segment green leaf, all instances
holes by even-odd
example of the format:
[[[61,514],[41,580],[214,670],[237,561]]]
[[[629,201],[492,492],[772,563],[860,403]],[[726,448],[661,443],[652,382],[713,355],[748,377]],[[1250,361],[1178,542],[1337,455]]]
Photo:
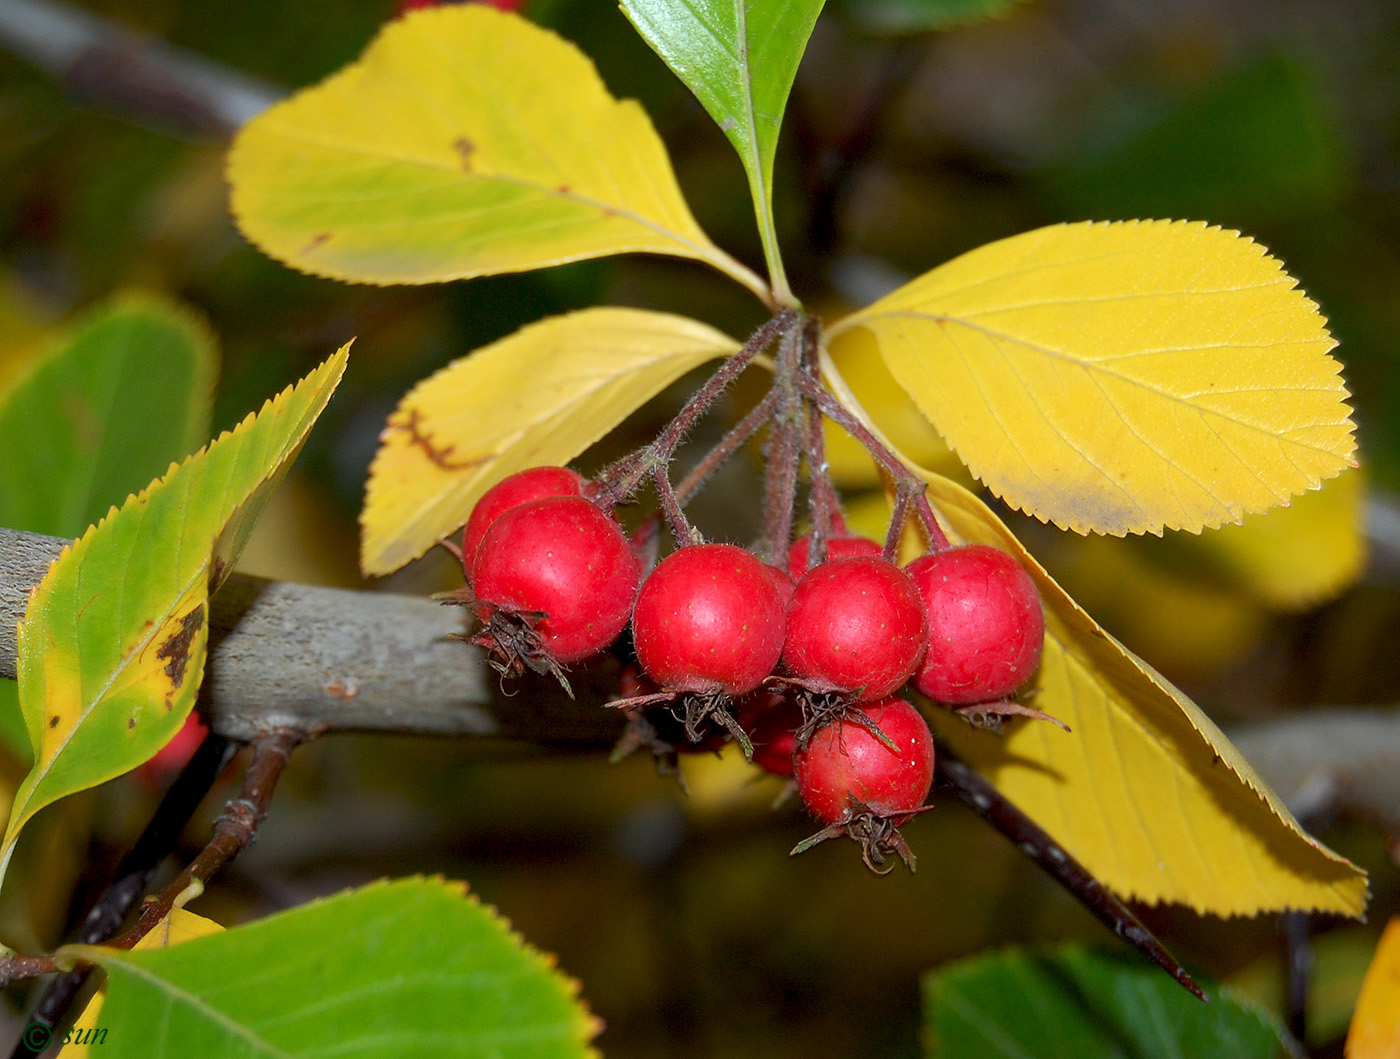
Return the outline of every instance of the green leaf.
[[[869,32],[894,35],[913,34],[946,29],[989,18],[1005,17],[1013,7],[1025,0],[842,0],[841,11],[863,29]]]
[[[0,394],[0,526],[72,538],[207,439],[212,386],[217,368],[216,342],[204,322],[185,308],[153,294],[129,294],[112,300],[54,337]],[[0,682],[0,740],[25,762],[32,759],[13,683]]]
[[[792,302],[778,247],[772,211],[772,173],[781,120],[801,58],[824,0],[621,0],[622,8],[644,38],[699,99],[739,153],[748,178],[773,289],[781,302]]]
[[[207,439],[211,392],[217,364],[216,344],[206,325],[186,309],[153,295],[129,295],[109,303],[51,342],[47,351],[0,396],[0,525],[34,532],[73,537]]]
[[[26,727],[19,705],[17,684],[14,680],[0,679],[0,742],[20,763],[27,764],[32,762],[32,752]]]
[[[109,1034],[101,1054],[112,1059],[176,1059],[204,1055],[273,1056],[336,1056],[346,1059],[412,1056],[477,1056],[498,1059],[548,1059],[594,1055],[587,1043],[599,1025],[576,998],[576,984],[554,971],[551,960],[524,945],[494,913],[465,895],[463,887],[435,880],[416,879],[371,885],[242,926],[172,946],[137,953],[76,946],[62,951],[99,962],[108,974],[108,992],[100,1017]]]
[[[259,513],[333,391],[344,369],[347,354],[344,348],[296,385],[112,512],[60,555],[33,594],[19,631],[17,666],[21,707],[36,761],[17,791],[0,861],[0,878],[22,827],[39,809],[64,796],[115,777],[147,759],[179,729],[192,708],[203,671],[207,633],[207,600],[220,585]]]
[[[1210,1004],[1202,1004],[1157,967],[1129,953],[1107,954],[1071,945],[1045,955],[1009,950],[948,966],[924,979],[925,1032],[931,1059],[1259,1059],[1270,1059],[1290,1053],[1285,1032],[1265,1013],[1217,989],[1208,989]]]
[[[703,260],[768,300],[767,287],[758,276],[714,245],[696,223],[680,192],[664,146],[638,103],[611,97],[587,56],[550,31],[482,3],[415,11],[388,24],[355,63],[260,114],[242,129],[228,159],[233,210],[245,235],[267,253],[305,272],[362,283],[423,283],[526,270],[618,253],[649,252]]]

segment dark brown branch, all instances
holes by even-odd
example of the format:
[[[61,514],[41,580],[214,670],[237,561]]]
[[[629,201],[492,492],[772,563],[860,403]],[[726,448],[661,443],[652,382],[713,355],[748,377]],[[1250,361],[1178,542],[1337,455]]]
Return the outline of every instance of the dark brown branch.
[[[1106,926],[1165,970],[1188,991],[1203,1001],[1208,999],[1192,978],[1126,906],[1113,895],[1086,869],[1028,817],[1007,800],[981,775],[955,759],[940,746],[936,766],[936,777],[952,788],[960,799],[1016,845],[1021,852],[1033,860]]]
[[[294,729],[279,728],[260,733],[253,741],[253,756],[246,772],[239,796],[229,801],[215,822],[211,839],[195,859],[155,896],[147,899],[136,923],[130,929],[105,943],[111,948],[131,949],[175,909],[202,893],[205,884],[225,865],[250,845],[267,811],[278,781],[293,751],[305,738],[305,733]]]

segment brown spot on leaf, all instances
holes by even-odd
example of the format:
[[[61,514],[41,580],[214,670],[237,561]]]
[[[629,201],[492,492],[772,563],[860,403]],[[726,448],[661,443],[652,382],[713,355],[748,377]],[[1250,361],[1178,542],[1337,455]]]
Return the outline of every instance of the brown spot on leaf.
[[[571,191],[571,185],[565,184],[558,185],[556,190],[561,194],[568,195]]]
[[[301,255],[307,255],[318,249],[326,243],[333,237],[333,233],[319,233],[310,240],[301,250]]]
[[[50,729],[56,728],[60,722],[60,717],[56,715],[52,715],[49,720],[48,725]]]
[[[127,725],[129,730],[136,728],[137,722],[134,717],[128,719]]]
[[[472,157],[476,149],[474,144],[465,137],[459,137],[453,141],[452,146],[459,155],[459,163],[462,169],[469,172],[472,170]]]
[[[388,428],[399,429],[409,434],[411,443],[421,449],[430,461],[442,469],[452,471],[469,469],[485,461],[485,456],[467,460],[452,460],[455,445],[441,446],[434,444],[430,435],[422,428],[420,411],[415,408],[409,408],[406,420],[397,414],[389,421]]]
[[[202,604],[181,618],[179,630],[170,635],[161,645],[156,653],[157,657],[166,662],[164,669],[174,688],[179,688],[183,682],[189,658],[190,644],[204,624],[205,608]]]

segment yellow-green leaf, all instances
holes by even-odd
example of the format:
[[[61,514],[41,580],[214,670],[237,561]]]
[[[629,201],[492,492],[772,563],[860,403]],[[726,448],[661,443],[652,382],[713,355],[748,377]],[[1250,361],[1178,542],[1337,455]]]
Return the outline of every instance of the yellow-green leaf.
[[[1119,895],[1149,903],[1172,902],[1227,916],[1294,908],[1361,916],[1367,896],[1365,873],[1312,839],[1213,722],[1190,700],[1109,636],[1057,585],[996,516],[972,494],[950,480],[926,473],[929,495],[951,540],[991,544],[1015,556],[1035,579],[1045,606],[1047,628],[1043,659],[1034,683],[1034,705],[1071,726],[1069,734],[1045,722],[1012,722],[1004,736],[976,730],[949,712],[934,709],[932,719],[938,736]]]
[[[1149,221],[1056,225],[983,246],[913,281],[831,328],[832,345],[871,339],[896,377],[977,477],[1009,504],[1064,528],[1117,534],[1215,526],[1282,503],[1353,464],[1354,438],[1332,340],[1316,307],[1263,248],[1237,234],[1197,223]]]
[[[192,708],[204,668],[208,595],[221,581],[274,484],[282,476],[337,384],[347,360],[344,348],[296,385],[113,511],[60,555],[33,594],[19,630],[17,668],[21,704],[36,762],[16,794],[0,860],[1,876],[22,827],[38,810],[64,796],[112,778],[146,760],[180,728]]]
[[[685,317],[634,309],[598,308],[551,318],[526,327],[449,365],[410,391],[390,417],[371,469],[363,515],[362,566],[367,575],[387,574],[419,556],[463,524],[482,493],[502,478],[530,466],[567,463],[670,383],[701,363],[738,351],[738,343],[713,328]]]
[[[388,23],[355,63],[266,111],[242,129],[228,161],[233,210],[245,234],[265,252],[303,271],[362,283],[422,283],[530,269],[623,252],[651,252],[704,260],[767,298],[764,282],[713,244],[697,225],[680,193],[665,148],[638,103],[611,97],[590,61],[574,45],[523,19],[478,3],[419,11]]]

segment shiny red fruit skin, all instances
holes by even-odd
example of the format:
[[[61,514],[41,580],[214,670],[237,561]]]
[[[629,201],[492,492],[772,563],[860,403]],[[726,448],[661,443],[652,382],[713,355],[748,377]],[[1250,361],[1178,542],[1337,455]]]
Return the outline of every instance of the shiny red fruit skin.
[[[797,579],[790,575],[790,573],[776,566],[769,564],[764,564],[765,569],[779,591],[783,606],[784,612],[795,590]]]
[[[507,511],[522,504],[552,496],[582,496],[590,483],[580,475],[568,468],[556,466],[536,466],[509,476],[488,489],[477,502],[466,524],[463,534],[462,554],[464,570],[470,573],[480,543],[485,534],[498,518]]]
[[[884,546],[870,538],[842,535],[829,538],[826,547],[826,561],[856,557],[880,557]],[[799,580],[808,572],[810,559],[810,535],[802,535],[790,545],[788,555],[788,571],[795,580]]]
[[[748,552],[729,544],[704,544],[684,547],[664,559],[641,585],[633,615],[633,639],[638,660],[649,677],[668,690],[692,693],[724,692],[734,697],[753,690],[773,671],[783,647],[784,609],[780,590],[765,566]]]
[[[502,514],[484,535],[473,567],[471,586],[477,600],[510,611],[545,611],[546,617],[535,627],[558,662],[566,664],[594,654],[610,644],[626,626],[640,578],[640,569],[621,527],[589,500],[579,497],[551,497],[516,506]]]
[[[1028,680],[1040,664],[1045,628],[1042,604],[1034,582],[1016,560],[1004,551],[984,545],[973,545],[919,557],[906,568],[925,603],[929,621],[928,650],[914,680],[919,692],[938,702],[959,705],[993,701],[1007,697]]]
[[[800,580],[788,608],[787,633],[782,659],[793,675],[819,689],[860,693],[858,701],[869,702],[884,699],[908,681],[922,657],[928,635],[922,602],[911,580],[899,568],[878,558],[856,557],[830,561],[813,568]]]
[[[804,804],[818,821],[827,825],[839,824],[851,816],[850,795],[866,805],[879,816],[894,816],[896,826],[908,819],[897,814],[912,812],[923,804],[931,787],[935,760],[934,742],[926,722],[913,706],[895,697],[861,709],[900,750],[896,755],[863,726],[848,720],[827,725],[812,736],[805,750],[794,756],[795,779]]]

